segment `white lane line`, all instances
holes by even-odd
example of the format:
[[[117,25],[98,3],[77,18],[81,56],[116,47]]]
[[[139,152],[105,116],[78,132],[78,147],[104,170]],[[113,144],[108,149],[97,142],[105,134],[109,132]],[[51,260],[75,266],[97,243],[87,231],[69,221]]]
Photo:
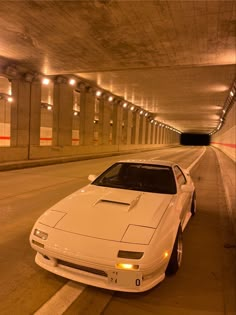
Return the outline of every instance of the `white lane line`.
[[[230,193],[230,189],[229,188],[231,184],[232,188],[234,185],[231,180],[230,176],[229,176],[224,168],[224,163],[222,159],[221,158],[220,153],[217,148],[213,147],[212,147],[216,155],[218,162],[221,176],[222,180],[223,187],[225,196],[226,205],[229,217],[232,224],[233,229],[236,235],[236,228],[234,224],[233,217],[233,209],[232,198]]]
[[[85,285],[71,281],[68,281],[64,286],[51,297],[39,310],[34,313],[34,315],[62,315],[68,308],[78,297],[83,291],[86,287],[86,285]]]
[[[206,147],[204,147],[202,152],[196,160],[194,160],[194,161],[187,169],[189,172],[201,158],[205,152],[206,151]]]

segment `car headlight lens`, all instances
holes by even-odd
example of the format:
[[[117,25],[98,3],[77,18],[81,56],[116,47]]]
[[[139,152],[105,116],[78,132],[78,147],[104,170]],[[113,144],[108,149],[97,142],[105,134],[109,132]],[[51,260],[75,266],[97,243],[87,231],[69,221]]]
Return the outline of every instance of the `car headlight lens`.
[[[116,263],[116,268],[120,269],[131,270],[135,270],[139,269],[139,265],[130,264],[126,263],[118,263],[117,265]]]
[[[38,229],[35,229],[33,234],[43,240],[47,240],[48,236],[48,234],[47,233],[42,231]]]
[[[119,258],[134,259],[138,259],[142,258],[143,254],[144,254],[143,252],[139,252],[129,251],[119,250],[118,255]]]

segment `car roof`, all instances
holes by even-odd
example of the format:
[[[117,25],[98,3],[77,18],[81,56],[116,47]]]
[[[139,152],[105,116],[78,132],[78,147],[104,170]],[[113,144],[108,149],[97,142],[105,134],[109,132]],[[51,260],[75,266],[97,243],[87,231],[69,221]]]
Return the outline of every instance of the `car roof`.
[[[128,160],[121,160],[117,162],[120,163],[131,163],[144,164],[164,166],[168,167],[172,167],[177,164],[171,161],[162,160],[146,159],[130,159]]]

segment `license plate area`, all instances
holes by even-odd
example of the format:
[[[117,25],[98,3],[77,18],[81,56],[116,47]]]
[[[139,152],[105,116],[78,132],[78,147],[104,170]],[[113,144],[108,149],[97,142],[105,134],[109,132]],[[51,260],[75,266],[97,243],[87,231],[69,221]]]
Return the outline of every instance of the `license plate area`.
[[[112,285],[122,287],[129,288],[136,288],[138,289],[142,284],[142,273],[138,271],[117,270],[116,270],[114,271],[112,271],[108,272],[108,280],[109,284],[114,284]]]

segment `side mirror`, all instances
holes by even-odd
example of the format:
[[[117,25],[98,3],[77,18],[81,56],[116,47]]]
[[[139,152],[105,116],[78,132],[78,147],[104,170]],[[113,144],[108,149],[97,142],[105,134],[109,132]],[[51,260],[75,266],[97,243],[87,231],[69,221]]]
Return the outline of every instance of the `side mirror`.
[[[192,192],[192,190],[193,190],[191,185],[182,185],[181,188],[182,193],[183,192],[187,192],[188,193]]]
[[[88,179],[91,183],[92,182],[98,177],[96,175],[92,174],[91,173],[88,177]]]

